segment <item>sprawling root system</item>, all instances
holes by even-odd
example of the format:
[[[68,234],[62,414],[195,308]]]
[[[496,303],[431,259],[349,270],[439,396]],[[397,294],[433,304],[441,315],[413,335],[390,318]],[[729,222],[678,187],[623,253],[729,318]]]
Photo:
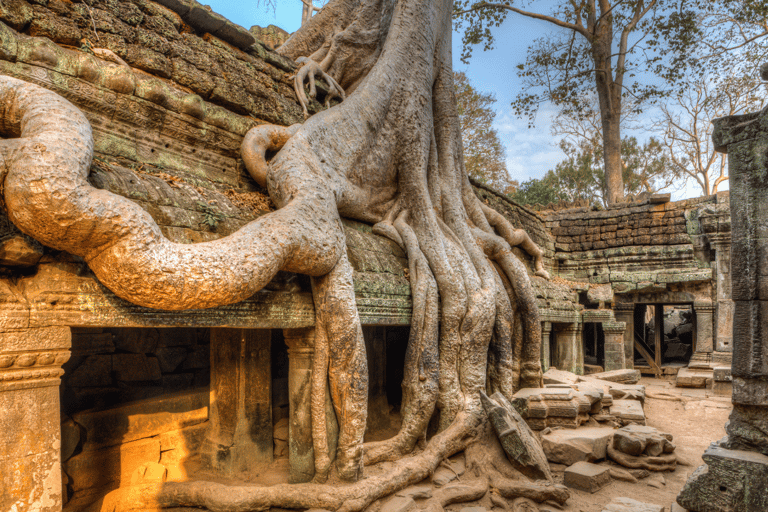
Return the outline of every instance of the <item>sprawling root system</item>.
[[[150,216],[130,201],[90,187],[86,179],[92,153],[91,128],[80,112],[58,96],[13,79],[1,79],[4,130],[21,137],[3,142],[5,197],[9,215],[19,228],[49,246],[83,256],[100,280],[118,295],[139,305],[165,309],[212,307],[241,300],[259,290],[281,269],[312,275],[316,317],[311,409],[316,472],[315,483],[274,487],[234,486],[197,482],[141,486],[114,491],[101,506],[107,511],[200,506],[215,511],[263,510],[271,507],[361,510],[380,498],[428,477],[445,458],[466,449],[477,479],[467,484],[466,499],[476,499],[492,486],[505,498],[564,501],[562,489],[510,480],[515,477],[499,451],[482,470],[471,455],[479,441],[487,440],[487,422],[479,398],[480,390],[510,395],[521,386],[540,386],[540,320],[526,266],[511,251],[517,245],[532,256],[535,273],[545,275],[539,249],[522,230],[515,230],[504,217],[480,202],[470,185],[464,166],[452,75],[450,0],[334,0],[289,40],[279,51],[311,67],[296,76],[327,76],[347,94],[343,102],[290,129],[261,125],[245,137],[243,156],[255,180],[265,183],[278,210],[215,242],[187,245],[168,242]],[[391,439],[363,446],[367,400],[367,361],[340,216],[373,223],[375,232],[396,241],[408,254],[413,303],[412,327],[405,360],[401,431]],[[329,454],[325,420],[326,388],[330,393],[340,427],[337,452]],[[364,465],[395,460],[387,475],[362,479]],[[334,487],[324,484],[334,466],[340,478],[353,483]],[[437,496],[429,505],[439,507],[463,496]],[[427,427],[435,416],[439,433],[427,439]],[[269,163],[264,160],[267,151],[282,148]]]

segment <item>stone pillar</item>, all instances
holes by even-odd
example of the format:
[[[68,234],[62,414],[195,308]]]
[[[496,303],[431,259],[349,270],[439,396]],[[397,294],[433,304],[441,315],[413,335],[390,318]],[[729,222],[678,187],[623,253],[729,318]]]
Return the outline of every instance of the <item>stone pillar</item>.
[[[627,369],[634,369],[634,303],[623,303],[619,302],[613,304],[614,317],[617,322],[625,323],[624,338],[624,364]]]
[[[626,326],[624,322],[603,322],[602,326],[605,338],[604,351],[604,359],[605,371],[611,371],[625,368],[624,335]]]
[[[573,323],[556,330],[555,334],[556,338],[556,346],[557,354],[556,367],[561,370],[568,371],[582,376],[584,372],[584,350],[582,336],[582,324],[577,323]]]
[[[0,332],[0,469],[0,510],[51,512],[62,510],[62,481],[60,451],[61,444],[59,386],[63,371],[60,367],[70,358],[71,336],[68,326],[21,330],[4,330]]]
[[[718,233],[709,235],[710,242],[716,252],[715,270],[716,274],[716,291],[717,297],[715,323],[715,352],[733,352],[733,339],[732,332],[733,328],[734,304],[732,299],[731,270],[731,240],[730,233]]]
[[[714,315],[715,305],[709,300],[696,300],[693,306],[695,313],[696,322],[695,329],[695,350],[689,363],[689,367],[694,368],[711,368],[712,357],[714,338]]]
[[[541,361],[542,371],[546,372],[551,365],[550,342],[550,337],[552,329],[552,325],[551,322],[542,322],[541,327],[542,336],[541,337]]]
[[[271,330],[262,330],[214,328],[211,332],[211,371],[209,425],[201,451],[202,464],[224,476],[234,476],[251,470],[260,464],[272,462],[273,456],[273,441],[271,403]]]
[[[314,327],[304,329],[283,329],[285,342],[288,347],[289,367],[288,387],[289,393],[289,477],[291,483],[311,482],[315,472],[311,412],[311,383],[314,346]],[[329,455],[334,459],[338,440],[338,424],[326,386],[326,402],[325,406]]]
[[[702,456],[705,464],[692,474],[677,498],[678,503],[689,510],[736,511],[768,510],[768,434],[768,315],[768,160],[765,155],[768,144],[768,113],[763,112],[719,119],[715,121],[713,140],[717,149],[728,153],[730,179],[732,296],[734,302],[732,374],[733,384],[733,410],[726,428],[727,437],[711,445]],[[761,68],[763,80],[768,80],[768,65]],[[698,342],[697,351],[706,349],[706,339]]]
[[[310,394],[311,388],[311,376],[314,336],[314,328],[306,329],[287,329],[283,330],[285,342],[288,347],[289,367],[289,467],[291,483],[299,483],[311,481],[314,475],[314,456],[311,426]]]

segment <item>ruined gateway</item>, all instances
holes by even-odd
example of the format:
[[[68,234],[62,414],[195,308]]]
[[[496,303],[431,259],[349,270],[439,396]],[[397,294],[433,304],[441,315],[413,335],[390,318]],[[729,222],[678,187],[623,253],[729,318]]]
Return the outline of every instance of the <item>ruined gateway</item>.
[[[446,458],[487,432],[479,391],[510,396],[521,387],[541,387],[541,373],[551,366],[583,375],[590,365],[613,371],[642,364],[650,374],[680,371],[680,383],[711,385],[715,371],[731,366],[733,318],[759,296],[731,296],[731,220],[728,193],[675,203],[660,194],[601,210],[566,206],[538,212],[515,204],[463,175],[450,79],[449,3],[429,2],[333,2],[301,33],[276,50],[192,0],[136,0],[92,2],[6,0],[0,6],[0,93],[2,100],[3,213],[0,217],[0,428],[1,510],[139,510],[190,506],[221,510],[256,510],[273,506],[356,510],[428,476]],[[763,451],[761,369],[741,366],[734,385],[744,392],[733,443],[719,449]],[[318,79],[318,98],[307,98],[306,113],[294,89],[297,57],[311,55],[344,88]],[[661,318],[669,305],[687,307],[692,317],[689,340],[668,357]],[[280,458],[292,484],[258,489],[237,484]],[[363,436],[387,425],[390,403],[400,407],[404,427],[390,440],[363,444]],[[563,488],[531,483],[508,493],[538,500],[563,500]],[[361,480],[363,466],[395,460],[394,469]],[[341,34],[367,37],[364,51],[353,58]],[[182,484],[200,468],[220,483]],[[420,15],[433,36],[426,49],[414,21]],[[655,309],[655,340],[648,341],[646,310]],[[322,483],[358,482],[331,493]],[[743,501],[732,487],[723,499]]]

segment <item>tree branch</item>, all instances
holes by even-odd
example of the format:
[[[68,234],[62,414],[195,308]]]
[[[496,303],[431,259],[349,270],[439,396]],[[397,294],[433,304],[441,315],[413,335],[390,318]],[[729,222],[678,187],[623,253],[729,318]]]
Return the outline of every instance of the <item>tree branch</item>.
[[[555,17],[527,11],[508,5],[502,4],[496,4],[484,2],[481,2],[465,10],[455,13],[455,15],[460,15],[485,9],[500,9],[512,11],[520,15],[549,22],[556,25],[579,33],[589,40],[589,34],[584,28],[574,24],[560,20]]]

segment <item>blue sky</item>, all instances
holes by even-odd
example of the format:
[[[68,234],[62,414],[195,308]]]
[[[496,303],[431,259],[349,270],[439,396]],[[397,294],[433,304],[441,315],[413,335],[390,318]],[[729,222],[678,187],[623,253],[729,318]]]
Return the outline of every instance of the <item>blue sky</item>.
[[[461,33],[453,32],[453,64],[455,70],[465,72],[474,86],[481,91],[495,93],[497,117],[494,125],[506,148],[507,166],[511,179],[521,182],[531,178],[540,178],[565,157],[558,145],[559,139],[554,137],[550,130],[551,122],[556,113],[554,107],[544,106],[540,109],[533,129],[528,128],[528,120],[519,118],[513,112],[510,104],[521,88],[521,83],[516,74],[516,66],[525,61],[526,50],[534,40],[557,29],[547,22],[511,15],[500,27],[493,29],[496,39],[495,50],[483,51],[481,47],[476,48],[468,65],[461,63]],[[275,8],[267,7],[265,0],[250,0],[246,2],[234,2],[230,0],[206,0],[213,10],[244,27],[276,25],[291,33],[300,27],[302,4],[301,0],[274,0]],[[671,191],[674,199],[700,195],[700,190],[690,185],[678,191]],[[647,132],[631,132],[641,140],[647,137]],[[723,183],[719,189],[727,189],[727,183]]]

